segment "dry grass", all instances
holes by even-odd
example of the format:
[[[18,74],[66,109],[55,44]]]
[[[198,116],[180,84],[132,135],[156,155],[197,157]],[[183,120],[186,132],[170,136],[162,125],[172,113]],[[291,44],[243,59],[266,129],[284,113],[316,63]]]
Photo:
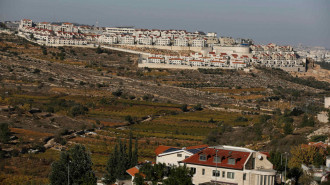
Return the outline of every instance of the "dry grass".
[[[236,89],[232,89],[216,88],[199,88],[199,90],[204,91],[215,93],[229,93],[236,94],[244,92],[263,92],[267,89],[263,88],[252,88]]]

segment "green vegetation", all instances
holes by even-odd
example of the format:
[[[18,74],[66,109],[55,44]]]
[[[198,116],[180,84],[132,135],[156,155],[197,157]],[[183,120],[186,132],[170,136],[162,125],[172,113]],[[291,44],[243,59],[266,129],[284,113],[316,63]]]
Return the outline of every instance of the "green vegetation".
[[[150,181],[154,184],[161,182],[166,185],[192,185],[192,180],[193,172],[185,166],[173,167],[169,167],[164,164],[155,164],[153,165],[149,163],[145,163],[140,170],[140,173],[136,175],[135,182],[138,185],[143,185],[146,181]],[[165,179],[164,178],[164,177],[169,177]],[[145,176],[145,178],[142,177]]]
[[[58,185],[63,184],[65,181],[69,184],[91,184],[89,185],[96,184],[97,180],[94,173],[92,169],[92,162],[89,154],[86,149],[83,145],[76,145],[67,152],[62,152],[59,160],[53,163],[51,173],[49,177],[51,184]]]
[[[192,185],[192,180],[193,172],[190,170],[185,166],[181,166],[174,168],[170,169],[168,178],[163,181],[164,183],[164,185],[176,185],[180,184],[181,185]]]
[[[7,143],[9,141],[10,137],[10,131],[8,127],[8,124],[6,123],[1,123],[0,126],[0,142],[3,143]]]
[[[121,140],[119,140],[115,147],[114,151],[110,154],[108,162],[106,167],[107,173],[106,173],[104,182],[105,182],[109,184],[115,183],[116,179],[125,179],[128,177],[126,171],[128,169],[134,166],[138,163],[138,141],[136,137],[136,139],[134,152],[132,152],[132,134],[130,134],[129,145],[128,152],[127,150],[125,141],[123,144]]]

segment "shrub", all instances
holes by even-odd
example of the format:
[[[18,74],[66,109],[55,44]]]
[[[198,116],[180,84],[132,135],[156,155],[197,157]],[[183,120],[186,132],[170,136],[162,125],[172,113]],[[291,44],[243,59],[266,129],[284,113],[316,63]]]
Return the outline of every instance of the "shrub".
[[[61,144],[61,145],[65,145],[67,142],[64,138],[58,135],[58,137],[57,135],[54,139],[55,142]]]
[[[325,140],[329,137],[326,135],[316,135],[311,137],[311,142],[319,142],[320,141],[325,142]]]
[[[246,122],[249,120],[247,118],[240,116],[241,117],[237,117],[235,121],[240,122]]]
[[[285,135],[288,135],[293,133],[293,130],[292,123],[285,123],[284,130]]]
[[[10,131],[7,123],[1,123],[0,126],[0,142],[3,143],[7,143],[9,141],[10,137]]]
[[[188,108],[187,104],[183,104],[180,108],[183,112],[187,112],[188,110],[187,106]]]
[[[72,107],[71,108],[69,112],[70,115],[74,117],[80,115],[85,115],[86,112],[88,112],[88,108],[79,104],[77,105],[76,105]]]
[[[35,68],[33,72],[35,74],[39,74],[40,73],[40,69],[36,68]]]
[[[194,106],[194,108],[196,111],[200,111],[203,110],[202,105],[200,104],[198,104]]]
[[[112,95],[119,97],[122,95],[122,91],[123,90],[119,89],[117,90],[113,92],[112,91]]]

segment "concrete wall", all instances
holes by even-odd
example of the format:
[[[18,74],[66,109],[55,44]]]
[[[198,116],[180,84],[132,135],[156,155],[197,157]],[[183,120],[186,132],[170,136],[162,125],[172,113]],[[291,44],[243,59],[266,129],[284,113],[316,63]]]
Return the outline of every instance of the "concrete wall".
[[[306,72],[306,67],[281,67],[279,68],[285,71],[294,72]]]
[[[257,152],[258,153],[253,153],[252,157],[255,158],[255,169],[261,168],[266,169],[273,169],[273,165],[268,159],[267,161],[267,156],[264,154]],[[261,156],[262,157],[260,160],[258,156]]]
[[[172,50],[177,51],[188,50],[186,51],[190,50],[196,52],[207,52],[212,51],[212,48],[208,47],[191,47],[175,46],[165,46],[149,45],[124,45],[126,46],[130,46],[140,48],[152,48],[159,49]]]
[[[173,69],[189,69],[198,70],[198,68],[211,69],[216,69],[221,67],[210,67],[198,66],[182,65],[165,64],[161,64],[147,63],[140,63],[139,62],[138,67],[142,68],[145,67],[152,68],[156,68]],[[233,68],[220,68],[223,69],[235,69]]]
[[[213,49],[215,50],[216,54],[223,53],[227,53],[228,55],[232,54],[247,55],[251,54],[250,52],[250,48],[248,47],[232,46],[214,46]]]
[[[137,51],[126,49],[114,47],[106,46],[99,46],[102,48],[114,50],[125,52],[136,54],[139,54],[148,56],[151,54],[149,53],[148,53]]]
[[[324,123],[328,123],[328,113],[326,112],[319,112],[321,113],[317,114],[317,118],[319,122]]]
[[[330,108],[330,97],[325,97],[325,105],[324,103],[325,108]]]

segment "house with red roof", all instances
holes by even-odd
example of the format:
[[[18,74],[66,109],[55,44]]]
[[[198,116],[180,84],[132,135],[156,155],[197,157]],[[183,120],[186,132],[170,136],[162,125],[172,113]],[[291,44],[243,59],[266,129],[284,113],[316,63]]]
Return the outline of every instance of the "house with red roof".
[[[148,63],[153,63],[157,64],[164,63],[164,58],[158,57],[148,57],[147,60]]]
[[[200,151],[201,151],[207,147],[209,146],[207,145],[202,145],[187,147],[180,148],[178,147],[164,146],[162,145],[155,149],[156,157],[156,163],[164,163],[168,166],[178,166],[181,161],[187,158]]]
[[[126,169],[126,173],[127,173],[131,176],[132,180],[131,178],[131,184],[134,184],[134,180],[137,173],[138,174],[140,173],[140,175],[145,178],[146,175],[142,173],[141,174],[140,172],[140,168],[144,165],[142,164],[140,165],[138,165],[131,168],[127,170]]]
[[[267,153],[259,152],[245,148],[220,145],[216,146],[208,147],[196,152],[192,155],[179,162],[181,165],[185,165],[192,170],[194,174],[193,179],[193,184],[203,184],[214,183],[228,185],[274,185],[275,181],[275,170],[273,170],[273,165],[268,159]]]

